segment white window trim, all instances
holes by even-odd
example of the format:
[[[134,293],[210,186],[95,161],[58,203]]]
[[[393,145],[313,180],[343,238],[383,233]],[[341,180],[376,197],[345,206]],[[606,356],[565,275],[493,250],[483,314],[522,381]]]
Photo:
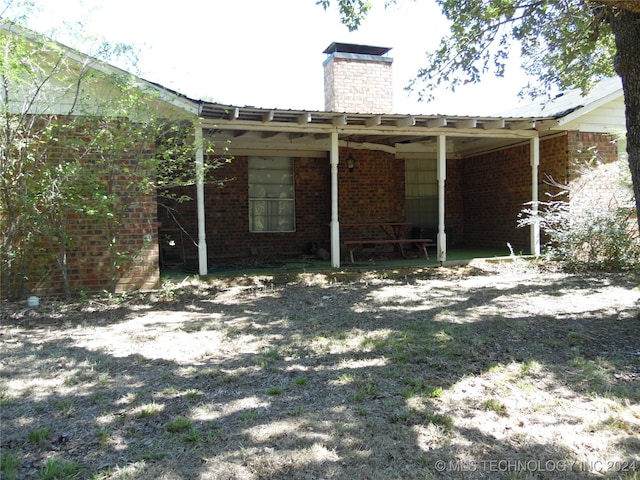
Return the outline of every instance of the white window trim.
[[[291,199],[280,199],[258,198],[252,198],[250,195],[248,199],[249,203],[248,221],[249,223],[249,232],[254,234],[271,233],[296,233],[296,201],[295,178],[295,157],[288,157],[279,156],[270,158],[286,158],[290,160],[291,164],[291,168],[292,188],[293,194]],[[290,201],[292,204],[292,229],[284,230],[252,230],[252,213],[251,202],[254,201],[267,201],[271,200],[284,201]],[[250,158],[258,158],[267,159],[271,157],[267,155],[253,155],[247,158],[248,164]],[[250,182],[247,186],[250,187]]]

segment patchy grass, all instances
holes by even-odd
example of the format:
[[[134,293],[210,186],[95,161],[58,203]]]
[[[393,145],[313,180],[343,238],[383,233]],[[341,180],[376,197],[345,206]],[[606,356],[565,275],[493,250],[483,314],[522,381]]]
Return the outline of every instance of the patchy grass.
[[[36,445],[42,446],[49,440],[50,436],[50,432],[49,428],[39,428],[34,430],[30,430],[27,435],[28,441]]]
[[[554,478],[554,472],[542,471],[536,465],[562,467],[562,478],[638,478],[640,467],[640,355],[637,277],[627,274],[569,275],[539,270],[534,266],[518,262],[504,265],[481,263],[466,267],[402,271],[312,274],[277,279],[268,275],[166,284],[159,292],[64,304],[42,300],[39,310],[17,305],[0,305],[3,376],[0,380],[0,471],[3,479],[53,478],[128,479],[165,478],[348,478],[352,479],[511,478]]]
[[[166,425],[166,430],[171,433],[175,433],[188,431],[192,429],[192,420],[188,418],[184,417],[178,417]]]
[[[507,408],[504,404],[497,400],[492,398],[493,399],[488,399],[484,401],[482,405],[485,410],[492,411],[498,415],[507,416]]]
[[[42,468],[38,473],[37,478],[44,480],[70,480],[77,479],[81,471],[81,466],[74,462],[65,461],[54,458],[48,458]]]
[[[162,410],[162,406],[155,403],[144,405],[140,407],[137,413],[137,418],[147,418],[158,414]]]
[[[279,395],[283,392],[283,388],[278,386],[272,386],[274,387],[269,387],[267,390],[267,394],[270,395]]]
[[[0,456],[0,471],[2,474],[2,478],[9,480],[15,479],[17,474],[18,467],[20,462],[18,456],[13,454],[6,454],[2,453]]]

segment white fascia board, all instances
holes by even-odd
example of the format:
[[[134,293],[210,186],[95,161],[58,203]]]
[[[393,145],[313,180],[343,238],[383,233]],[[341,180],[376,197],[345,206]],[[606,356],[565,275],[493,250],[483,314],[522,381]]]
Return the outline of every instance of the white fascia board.
[[[231,111],[230,119],[201,119],[204,128],[208,128],[232,130],[252,130],[265,131],[269,130],[281,133],[312,133],[327,134],[338,130],[341,135],[398,135],[421,136],[435,136],[443,134],[449,137],[526,138],[537,135],[535,130],[506,129],[502,130],[464,129],[459,129],[447,127],[437,128],[426,128],[417,126],[409,127],[402,127],[383,125],[374,126],[354,125],[347,125],[343,127],[336,127],[329,123],[325,124],[301,124],[290,122],[279,122],[275,121],[266,123],[260,121],[238,121],[236,117],[238,108]],[[527,127],[533,122],[527,122]]]
[[[581,107],[565,116],[558,119],[558,126],[561,127],[566,124],[570,122],[574,121],[580,117],[606,104],[615,100],[623,95],[622,89],[619,89],[601,98],[582,107]]]
[[[348,148],[354,150],[364,150],[381,151],[392,154],[396,155],[396,147],[382,144],[378,144],[369,142],[348,142],[340,139],[338,143],[340,147]]]

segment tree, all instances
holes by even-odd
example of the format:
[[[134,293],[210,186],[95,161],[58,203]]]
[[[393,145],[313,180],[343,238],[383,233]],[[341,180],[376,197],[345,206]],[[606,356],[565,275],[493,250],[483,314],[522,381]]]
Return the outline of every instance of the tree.
[[[450,34],[442,39],[437,49],[427,55],[426,67],[420,70],[408,88],[418,89],[421,99],[430,100],[436,87],[442,84],[454,89],[461,84],[480,81],[483,74],[492,71],[498,76],[503,75],[509,54],[519,45],[524,70],[539,80],[539,84],[526,86],[522,91],[533,96],[549,91],[554,85],[564,89],[579,87],[586,92],[597,80],[618,74],[622,80],[626,111],[628,161],[631,173],[638,223],[640,228],[640,61],[640,0],[436,0],[450,24]],[[371,8],[371,2],[364,0],[336,0],[340,10],[341,21],[351,30],[356,30]],[[326,10],[332,0],[317,0]],[[384,0],[385,7],[397,0]]]
[[[142,241],[134,243],[124,241],[123,233],[143,209],[155,215],[158,197],[172,197],[173,187],[195,184],[194,150],[202,148],[211,153],[213,145],[196,144],[194,135],[196,119],[163,100],[162,93],[130,74],[107,65],[93,56],[85,55],[0,18],[0,149],[0,272],[3,289],[2,296],[18,298],[39,282],[59,282],[66,297],[72,294],[69,256],[78,256],[87,231],[91,231],[104,256],[93,261],[103,264],[103,274],[111,278],[107,290],[114,291],[120,274],[145,247]],[[131,54],[132,48],[100,42],[95,50],[102,59]],[[206,168],[217,168],[224,160],[212,160]],[[148,225],[151,237],[156,225]]]

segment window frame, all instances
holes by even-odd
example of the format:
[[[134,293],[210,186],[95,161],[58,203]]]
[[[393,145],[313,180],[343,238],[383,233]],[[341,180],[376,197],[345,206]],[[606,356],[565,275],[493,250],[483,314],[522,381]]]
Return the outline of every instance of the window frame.
[[[247,158],[248,170],[248,216],[249,226],[248,228],[250,233],[296,233],[296,201],[295,178],[295,157],[281,156],[252,155]],[[269,160],[273,160],[278,161],[287,160],[289,164],[286,175],[291,178],[291,183],[263,182],[252,182],[252,171],[255,167],[251,165],[254,162],[265,162]],[[256,196],[251,192],[256,190],[256,186],[275,187],[275,191],[280,187],[290,188],[291,193],[291,197],[278,197]],[[264,215],[265,219],[265,229],[256,229],[257,218],[256,215],[256,207],[258,202],[265,203],[265,210],[276,210],[276,213],[268,213]],[[290,227],[285,229],[273,228],[274,224],[280,223],[281,219],[287,219]],[[285,172],[282,168],[260,168],[257,170],[277,172]],[[289,206],[290,213],[282,214],[278,210],[286,204],[290,205]],[[265,191],[270,189],[263,187]]]

